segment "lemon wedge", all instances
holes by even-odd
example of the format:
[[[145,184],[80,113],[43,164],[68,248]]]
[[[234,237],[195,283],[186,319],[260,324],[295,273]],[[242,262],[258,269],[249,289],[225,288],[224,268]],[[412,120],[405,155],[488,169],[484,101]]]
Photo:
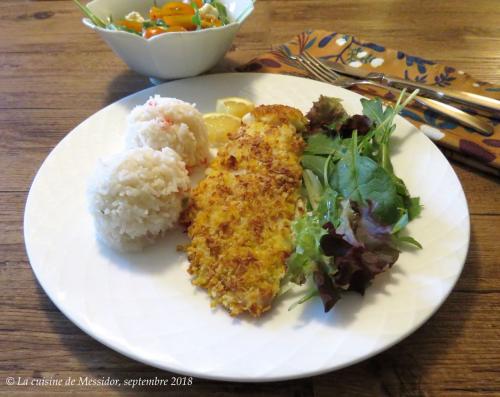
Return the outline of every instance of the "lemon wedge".
[[[247,99],[239,97],[227,97],[218,99],[216,103],[216,112],[229,114],[240,118],[255,108],[255,104]]]
[[[207,129],[208,138],[211,144],[217,147],[223,145],[227,140],[229,134],[238,130],[241,124],[241,119],[231,114],[225,113],[208,113],[203,115],[203,116]]]

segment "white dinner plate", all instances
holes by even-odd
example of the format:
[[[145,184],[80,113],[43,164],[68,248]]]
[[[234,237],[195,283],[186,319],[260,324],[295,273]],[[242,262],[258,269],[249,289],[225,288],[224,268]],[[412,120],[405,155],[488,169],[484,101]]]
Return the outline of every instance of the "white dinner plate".
[[[206,292],[193,286],[186,271],[188,264],[184,254],[176,251],[176,245],[187,240],[180,229],[168,234],[168,238],[139,254],[118,254],[96,242],[92,219],[87,207],[86,186],[99,158],[120,151],[124,146],[125,119],[129,111],[155,93],[196,103],[201,112],[214,112],[217,97],[241,96],[260,104],[281,103],[307,111],[320,94],[343,98],[344,107],[352,114],[361,111],[360,96],[352,92],[308,79],[271,74],[219,74],[180,80],[147,89],[108,106],[86,120],[67,135],[48,156],[35,177],[26,204],[24,224],[25,241],[31,265],[39,282],[50,298],[67,317],[85,332],[107,346],[131,358],[162,369],[203,378],[240,381],[272,381],[310,376],[341,368],[372,356],[395,344],[421,326],[441,305],[452,289],[462,270],[469,243],[469,214],[463,191],[456,175],[445,158],[432,142],[408,122],[398,116],[393,142],[393,160],[396,172],[406,183],[412,195],[420,196],[424,207],[421,216],[409,225],[409,233],[423,245],[423,249],[404,252],[391,270],[379,276],[363,297],[353,293],[346,294],[331,312],[325,314],[319,299],[287,311],[296,297],[284,297],[277,300],[272,310],[257,320],[232,318],[222,309],[212,310]]]

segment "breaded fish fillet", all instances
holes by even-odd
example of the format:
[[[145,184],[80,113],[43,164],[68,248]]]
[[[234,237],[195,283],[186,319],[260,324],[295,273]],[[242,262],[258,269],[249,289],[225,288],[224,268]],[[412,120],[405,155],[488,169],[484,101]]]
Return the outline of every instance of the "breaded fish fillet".
[[[291,222],[294,218],[301,180],[302,170],[299,160],[305,143],[297,130],[303,129],[307,121],[299,110],[281,105],[259,106],[247,117],[247,121],[219,152],[207,171],[207,175],[193,191],[190,204],[184,215],[184,222],[188,224],[188,232],[191,242],[187,249],[188,258],[190,262],[189,273],[193,275],[192,283],[207,289],[212,299],[212,305],[222,304],[233,316],[247,311],[254,316],[259,316],[271,307],[271,303],[279,290],[280,281],[285,273],[285,261],[292,249]]]

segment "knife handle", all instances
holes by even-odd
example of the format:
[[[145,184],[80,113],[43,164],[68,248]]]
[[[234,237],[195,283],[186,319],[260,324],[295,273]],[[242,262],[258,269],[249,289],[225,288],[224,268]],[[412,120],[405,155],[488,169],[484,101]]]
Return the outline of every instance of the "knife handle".
[[[419,95],[441,101],[446,100],[489,111],[491,113],[496,117],[500,117],[500,101],[492,98],[477,94],[440,87],[436,87],[408,80],[388,76],[381,73],[369,73],[368,79],[387,85],[401,89],[404,88],[419,89]]]

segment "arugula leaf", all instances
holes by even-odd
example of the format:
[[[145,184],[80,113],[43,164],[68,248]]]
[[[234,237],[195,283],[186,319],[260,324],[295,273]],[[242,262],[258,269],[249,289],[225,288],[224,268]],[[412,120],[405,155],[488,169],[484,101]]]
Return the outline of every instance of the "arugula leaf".
[[[368,117],[377,125],[381,125],[384,120],[384,112],[380,98],[377,98],[369,100],[362,97],[361,102],[363,110],[363,114]]]
[[[396,241],[400,243],[404,243],[409,244],[416,247],[420,249],[424,248],[423,247],[418,241],[413,238],[409,236],[397,236],[396,239]]]
[[[380,220],[387,224],[391,224],[397,221],[399,217],[399,208],[403,208],[403,202],[401,198],[397,193],[395,186],[390,175],[372,159],[365,156],[357,155],[357,161],[353,163],[351,156],[345,157],[337,163],[336,172],[330,182],[333,188],[339,192],[344,197],[359,203],[361,205],[365,205],[370,201],[374,207],[374,212]]]
[[[395,234],[396,233],[405,228],[409,222],[409,218],[408,211],[404,210],[404,211],[400,218],[399,219],[392,227],[391,233]]]
[[[320,179],[324,180],[324,174],[325,168],[327,161],[327,157],[311,155],[304,154],[301,158],[301,163],[303,168],[310,170]],[[327,175],[332,175],[334,171],[335,167],[332,161],[328,161]]]
[[[390,154],[389,139],[396,127],[394,123],[395,116],[400,113],[403,108],[418,94],[418,90],[413,91],[411,94],[404,98],[406,90],[403,90],[394,107],[387,107],[383,109],[381,99],[377,98],[369,100],[363,98],[361,101],[363,109],[363,114],[370,118],[375,123],[375,127],[369,135],[369,138],[373,137],[379,146],[378,151],[378,158],[379,162],[383,168],[392,173],[393,169],[390,159]]]
[[[422,206],[420,203],[420,198],[418,197],[411,197],[407,196],[409,197],[405,197],[404,202],[405,200],[405,206],[408,212],[409,218],[411,220],[412,220],[419,216],[422,210]]]
[[[288,311],[290,311],[300,304],[302,304],[313,298],[320,295],[319,294],[318,288],[315,287],[315,288],[310,289],[303,297],[296,302],[291,305],[288,309]]]
[[[304,151],[309,154],[324,155],[328,155],[336,152],[337,151],[341,150],[343,146],[341,138],[337,136],[333,139],[322,133],[321,133],[310,136],[307,141],[307,145]]]

